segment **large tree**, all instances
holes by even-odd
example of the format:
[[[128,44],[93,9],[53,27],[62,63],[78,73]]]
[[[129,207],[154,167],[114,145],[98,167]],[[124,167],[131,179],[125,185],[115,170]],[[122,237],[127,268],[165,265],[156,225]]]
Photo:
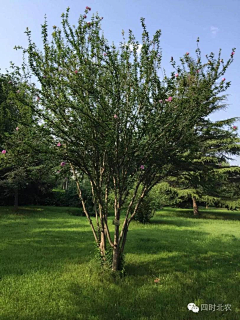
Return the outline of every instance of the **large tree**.
[[[237,127],[231,124],[237,119],[234,118],[223,121],[219,121],[213,122],[209,120],[205,122],[204,126],[202,130],[203,133],[199,140],[195,151],[192,151],[192,160],[187,163],[187,166],[182,166],[182,170],[176,173],[175,177],[168,177],[166,180],[171,186],[175,188],[175,192],[178,196],[179,201],[191,198],[192,199],[194,215],[199,215],[198,202],[205,202],[207,205],[221,202],[223,204],[226,198],[222,191],[220,191],[220,185],[225,185],[227,180],[232,180],[239,175],[240,169],[238,166],[229,166],[227,161],[231,159],[232,155],[240,155],[240,140],[236,132]]]
[[[27,29],[29,45],[23,52],[27,54],[29,68],[40,84],[25,91],[34,90],[39,104],[35,110],[43,121],[50,134],[54,135],[62,144],[63,163],[71,168],[76,177],[78,193],[104,261],[107,245],[112,249],[112,269],[115,271],[120,269],[129,226],[144,198],[154,186],[166,176],[178,171],[180,166],[187,163],[202,133],[201,129],[195,124],[219,108],[219,94],[227,89],[230,84],[217,80],[222,76],[233,59],[234,50],[226,64],[221,64],[212,57],[208,59],[212,65],[202,63],[198,53],[196,64],[187,52],[182,59],[182,67],[178,67],[178,74],[161,79],[158,72],[161,66],[160,31],[158,29],[151,40],[142,17],[141,22],[143,30],[141,48],[130,29],[128,40],[125,40],[123,31],[123,41],[118,49],[113,43],[110,47],[101,30],[99,14],[93,15],[90,22],[86,22],[86,16],[91,9],[87,7],[84,15],[80,15],[77,26],[71,26],[69,22],[69,7],[62,17],[62,29],[53,26],[52,37],[49,41],[47,21],[42,25],[43,51],[39,50],[31,37],[31,31]],[[83,172],[91,182],[93,198],[95,205],[96,223],[92,222],[81,195],[81,184],[76,175]],[[108,225],[108,196],[111,187],[114,191],[114,234],[112,239]],[[129,191],[134,185],[134,191],[125,211],[121,210],[128,199]],[[121,229],[120,224],[121,212],[124,216]]]

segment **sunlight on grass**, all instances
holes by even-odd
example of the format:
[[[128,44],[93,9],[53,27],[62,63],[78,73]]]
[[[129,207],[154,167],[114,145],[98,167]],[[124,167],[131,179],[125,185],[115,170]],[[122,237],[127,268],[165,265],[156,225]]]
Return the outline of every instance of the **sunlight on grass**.
[[[240,221],[211,219],[207,218],[196,219],[191,216],[191,211],[167,208],[158,212],[150,224],[142,225],[134,221],[130,226],[125,255],[126,277],[115,276],[100,269],[98,263],[94,258],[96,252],[92,234],[85,217],[78,217],[66,213],[69,208],[39,207],[35,211],[33,207],[24,207],[25,215],[12,215],[8,207],[0,207],[0,248],[1,252],[0,273],[1,280],[0,293],[0,319],[7,320],[35,320],[116,319],[154,319],[187,320],[194,319],[195,315],[187,310],[187,303],[192,302],[198,305],[203,304],[231,304],[232,312],[200,312],[195,316],[199,319],[227,319],[236,320],[240,318],[239,296],[240,292],[239,251]],[[113,227],[110,223],[110,230],[113,231]],[[220,212],[216,210],[216,216]]]

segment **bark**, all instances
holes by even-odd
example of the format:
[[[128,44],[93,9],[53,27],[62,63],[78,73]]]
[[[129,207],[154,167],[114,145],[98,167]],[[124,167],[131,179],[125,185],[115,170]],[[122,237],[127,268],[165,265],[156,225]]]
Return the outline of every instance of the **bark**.
[[[113,271],[117,271],[119,270],[120,254],[119,249],[117,245],[115,246],[114,244],[113,253],[112,269]]]
[[[114,210],[115,216],[114,223],[115,227],[114,236],[113,256],[112,265],[112,270],[115,271],[119,270],[119,260],[120,262],[119,255],[119,227],[120,223],[119,221],[120,217],[120,213],[119,206],[117,190],[116,185],[117,185],[116,182],[115,178],[113,178],[115,193]]]
[[[193,205],[193,210],[194,216],[199,216],[200,214],[198,208],[197,201],[196,203],[196,198],[194,197],[192,197]]]
[[[124,229],[123,231],[122,244],[121,242],[120,256],[124,255],[123,254],[123,253],[125,246],[127,236],[128,230],[128,224],[126,224]]]
[[[114,224],[115,224],[114,241],[113,253],[112,270],[115,271],[119,270],[119,260],[120,262],[119,255],[120,251],[119,250],[119,220],[115,218]]]
[[[101,237],[100,245],[101,257],[102,257],[104,261],[105,259],[106,249],[106,245],[105,228],[104,224],[103,213],[102,207],[99,203],[99,207],[100,223],[100,239]]]

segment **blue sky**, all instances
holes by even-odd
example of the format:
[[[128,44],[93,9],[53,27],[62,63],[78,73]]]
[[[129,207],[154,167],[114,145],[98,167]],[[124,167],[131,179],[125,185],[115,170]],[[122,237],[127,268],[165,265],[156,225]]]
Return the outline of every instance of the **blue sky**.
[[[140,43],[141,41],[141,32],[140,17],[144,17],[148,30],[152,36],[157,29],[162,29],[161,45],[163,54],[163,67],[168,72],[172,71],[169,62],[172,55],[176,60],[186,52],[193,55],[196,48],[196,39],[200,36],[200,47],[203,56],[211,52],[218,53],[219,48],[222,48],[222,59],[227,60],[231,53],[233,47],[237,48],[233,63],[225,75],[227,81],[231,81],[232,85],[228,91],[228,100],[229,106],[227,110],[220,111],[212,116],[213,121],[233,117],[240,117],[240,39],[239,35],[240,25],[240,0],[154,0],[150,1],[138,0],[84,0],[8,0],[1,1],[0,22],[0,41],[1,45],[0,56],[0,72],[4,73],[6,68],[9,68],[9,62],[11,61],[20,66],[22,59],[21,52],[13,50],[14,45],[28,46],[25,32],[27,26],[31,30],[33,39],[40,48],[42,46],[41,37],[41,27],[46,13],[50,31],[53,25],[60,26],[61,14],[70,6],[70,22],[75,25],[79,16],[87,6],[93,8],[88,16],[89,21],[92,13],[97,12],[105,18],[101,21],[105,36],[111,44],[113,40],[116,45],[122,40],[121,31],[131,29]],[[240,157],[239,159],[232,164],[240,164]],[[240,128],[240,122],[236,123]]]

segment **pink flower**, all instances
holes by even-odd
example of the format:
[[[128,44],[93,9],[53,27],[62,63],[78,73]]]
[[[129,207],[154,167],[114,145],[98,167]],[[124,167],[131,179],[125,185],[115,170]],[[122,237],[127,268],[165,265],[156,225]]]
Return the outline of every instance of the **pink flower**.
[[[117,119],[119,117],[115,114],[114,113],[114,118]]]
[[[223,82],[227,79],[224,78],[222,78],[222,82]]]
[[[195,71],[198,73],[199,73],[199,70]]]
[[[144,168],[145,168],[143,164],[142,166],[141,164],[140,169],[144,170]]]
[[[63,162],[60,162],[62,163],[59,165],[63,166],[67,163]]]
[[[16,131],[20,130],[19,129],[19,127],[16,127]]]
[[[232,52],[231,55],[232,56],[236,53],[234,52]]]
[[[91,8],[87,6],[86,5],[86,10],[92,11],[91,10]]]
[[[177,73],[176,72],[175,77],[178,77],[180,75]]]
[[[74,73],[77,74],[78,72],[78,70],[75,70]]]
[[[82,17],[85,19],[88,17],[85,15]]]
[[[189,55],[189,52],[186,52],[186,55]]]
[[[104,52],[104,56],[107,56],[106,52],[105,54]]]
[[[40,97],[37,97],[37,101],[41,100],[40,99]]]
[[[167,100],[167,101],[171,102],[173,98],[171,97],[170,96]]]
[[[2,154],[6,154],[6,150],[2,150]]]
[[[57,146],[60,147],[61,145],[60,141],[59,143],[58,141]]]
[[[168,100],[169,99],[165,99],[166,103]]]
[[[163,100],[159,100],[159,101],[161,104]]]
[[[233,126],[233,128],[232,126],[233,130],[237,130],[237,126]]]

